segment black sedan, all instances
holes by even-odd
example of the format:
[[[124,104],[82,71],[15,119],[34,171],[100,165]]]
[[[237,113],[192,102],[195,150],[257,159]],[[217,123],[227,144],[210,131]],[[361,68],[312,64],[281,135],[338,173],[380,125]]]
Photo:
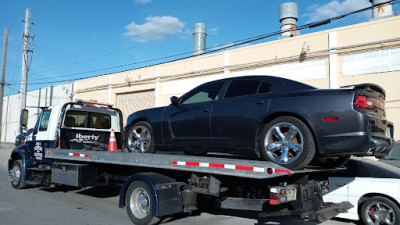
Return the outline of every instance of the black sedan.
[[[305,167],[313,160],[318,164],[334,167],[345,163],[352,154],[381,156],[387,155],[393,144],[393,124],[387,121],[384,105],[385,91],[376,84],[365,84],[350,86],[343,89],[318,89],[305,84],[283,78],[267,76],[245,76],[213,81],[199,86],[180,97],[171,97],[171,104],[165,107],[156,108],[135,112],[128,117],[125,132],[125,145],[130,152],[151,153],[157,151],[182,151],[192,154],[200,154],[220,152],[246,156],[257,156],[292,169],[299,169]]]

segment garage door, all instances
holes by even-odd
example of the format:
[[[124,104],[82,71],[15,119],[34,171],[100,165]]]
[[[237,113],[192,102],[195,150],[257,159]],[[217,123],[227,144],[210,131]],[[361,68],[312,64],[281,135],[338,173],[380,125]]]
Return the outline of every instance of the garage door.
[[[126,120],[129,115],[134,112],[145,109],[155,107],[155,93],[154,89],[150,90],[149,90],[137,92],[132,92],[120,94],[117,94],[117,107],[122,111],[124,119],[124,125],[126,124]]]

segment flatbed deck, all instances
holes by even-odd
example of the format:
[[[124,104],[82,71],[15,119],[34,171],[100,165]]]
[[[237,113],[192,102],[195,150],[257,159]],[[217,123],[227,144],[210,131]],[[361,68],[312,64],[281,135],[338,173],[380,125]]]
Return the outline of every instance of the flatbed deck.
[[[322,171],[328,169],[314,169],[292,170],[283,167],[271,162],[254,160],[222,158],[216,157],[194,156],[181,155],[161,154],[152,154],[144,153],[138,154],[126,152],[112,152],[72,149],[61,149],[49,148],[45,150],[46,158],[52,159],[96,163],[101,163],[117,165],[164,169],[204,173],[247,178],[263,179],[283,176],[300,173],[306,173]]]

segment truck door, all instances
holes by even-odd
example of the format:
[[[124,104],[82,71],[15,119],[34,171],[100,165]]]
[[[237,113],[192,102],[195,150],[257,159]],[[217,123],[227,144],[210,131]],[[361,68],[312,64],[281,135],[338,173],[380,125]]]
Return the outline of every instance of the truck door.
[[[44,149],[53,145],[54,139],[54,133],[51,134],[49,127],[50,119],[52,110],[48,109],[44,109],[39,116],[38,121],[36,124],[32,134],[32,141],[28,143],[30,144],[34,152],[34,157],[38,160],[43,160],[44,154]]]

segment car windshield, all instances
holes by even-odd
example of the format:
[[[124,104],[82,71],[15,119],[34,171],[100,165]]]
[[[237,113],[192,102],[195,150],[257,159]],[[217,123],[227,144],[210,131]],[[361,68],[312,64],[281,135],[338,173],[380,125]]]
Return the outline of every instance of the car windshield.
[[[400,160],[400,141],[396,141],[391,151],[390,152],[384,159],[389,160]]]

